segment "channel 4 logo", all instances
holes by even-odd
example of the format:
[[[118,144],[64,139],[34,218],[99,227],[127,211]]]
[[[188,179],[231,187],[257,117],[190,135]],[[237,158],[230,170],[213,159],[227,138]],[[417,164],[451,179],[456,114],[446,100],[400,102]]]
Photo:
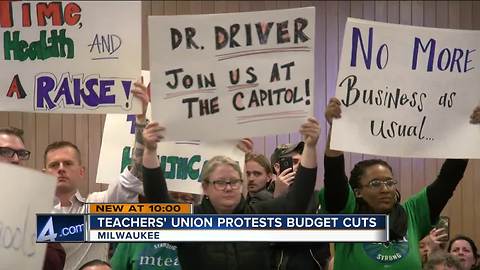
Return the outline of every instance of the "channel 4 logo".
[[[63,215],[41,214],[37,214],[37,243],[52,242],[84,242],[85,238],[85,230],[84,215]]]

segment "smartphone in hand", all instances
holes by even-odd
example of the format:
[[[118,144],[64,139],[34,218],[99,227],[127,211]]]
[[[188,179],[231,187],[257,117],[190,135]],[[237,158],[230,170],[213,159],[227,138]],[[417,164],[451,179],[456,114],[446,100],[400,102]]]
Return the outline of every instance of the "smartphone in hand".
[[[280,173],[284,171],[284,170],[288,168],[292,168],[293,171],[293,161],[292,157],[281,157],[279,160],[280,169]]]
[[[449,217],[445,216],[440,216],[438,222],[435,226],[435,228],[440,229],[444,229],[445,233],[447,234],[446,238],[444,238],[441,240],[448,242],[450,238],[449,223]]]

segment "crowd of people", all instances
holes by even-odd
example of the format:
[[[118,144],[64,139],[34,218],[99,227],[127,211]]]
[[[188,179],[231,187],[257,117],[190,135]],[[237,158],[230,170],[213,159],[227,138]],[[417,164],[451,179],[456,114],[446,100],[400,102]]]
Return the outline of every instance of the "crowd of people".
[[[157,151],[157,143],[161,141],[166,128],[156,122],[148,122],[145,116],[148,99],[145,85],[135,82],[134,95],[142,101],[144,113],[137,115],[135,142],[131,165],[105,191],[90,193],[85,199],[78,190],[84,180],[86,168],[82,164],[80,150],[75,144],[66,141],[54,142],[44,150],[44,172],[57,177],[55,200],[52,211],[56,213],[83,213],[85,202],[136,202],[141,201],[155,203],[192,203],[196,214],[388,214],[390,222],[389,230],[390,240],[386,243],[332,243],[333,248],[327,243],[194,242],[172,243],[120,243],[114,247],[113,257],[108,256],[109,245],[105,243],[80,243],[48,244],[43,269],[98,269],[310,269],[333,269],[337,270],[362,269],[374,270],[379,269],[454,269],[469,270],[478,268],[479,256],[475,241],[461,234],[448,241],[446,229],[435,227],[441,213],[463,176],[469,160],[457,159],[447,159],[443,164],[435,181],[403,202],[391,167],[386,161],[379,159],[364,160],[356,163],[349,177],[345,173],[344,153],[329,148],[330,130],[324,156],[324,188],[318,192],[314,190],[317,179],[317,152],[321,128],[317,119],[310,117],[298,128],[303,141],[293,144],[278,145],[269,159],[261,154],[253,153],[252,140],[241,140],[242,148],[246,153],[244,172],[238,163],[227,156],[217,156],[210,159],[202,169],[200,179],[204,196],[169,191],[161,169]],[[22,130],[10,127],[0,128],[0,161],[18,165],[29,159],[31,152],[25,147]],[[333,120],[341,117],[341,102],[332,97],[325,111],[326,119],[330,126]],[[480,124],[480,106],[473,110],[470,123]]]

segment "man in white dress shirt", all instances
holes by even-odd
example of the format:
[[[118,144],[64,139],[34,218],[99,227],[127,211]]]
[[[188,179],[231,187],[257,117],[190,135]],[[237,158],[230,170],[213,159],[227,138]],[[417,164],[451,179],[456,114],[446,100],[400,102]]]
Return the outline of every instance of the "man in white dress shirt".
[[[91,193],[84,199],[78,191],[79,186],[85,181],[85,167],[82,165],[80,152],[77,146],[70,142],[63,141],[55,142],[47,146],[44,154],[45,166],[44,171],[57,177],[56,195],[54,209],[54,213],[85,213],[85,203],[91,203],[122,202],[129,203],[138,202],[138,194],[143,193],[143,189],[140,175],[142,162],[143,150],[143,142],[142,131],[146,124],[145,114],[148,101],[148,97],[146,93],[146,87],[139,83],[135,83],[135,89],[131,90],[135,96],[142,100],[143,106],[143,114],[137,115],[136,122],[136,129],[135,144],[131,167],[124,170],[120,175],[117,181],[109,185],[108,189],[104,191]],[[108,243],[64,243],[63,246],[66,252],[66,260],[64,269],[73,270],[77,269],[84,264],[88,262],[96,259],[108,261]]]

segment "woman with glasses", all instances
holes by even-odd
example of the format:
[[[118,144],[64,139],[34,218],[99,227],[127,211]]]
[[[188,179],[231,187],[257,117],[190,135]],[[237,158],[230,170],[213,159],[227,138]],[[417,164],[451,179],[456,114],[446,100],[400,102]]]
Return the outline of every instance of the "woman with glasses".
[[[300,128],[300,133],[304,136],[305,146],[300,167],[297,172],[294,184],[286,196],[266,201],[258,202],[252,205],[247,203],[243,196],[243,179],[241,170],[237,162],[225,156],[218,156],[209,160],[203,169],[200,178],[204,194],[201,204],[194,206],[194,213],[199,214],[272,214],[301,213],[305,212],[314,189],[317,169],[316,150],[320,129],[318,122],[314,118],[310,118]],[[191,242],[185,243],[176,243],[181,266],[183,270],[196,269],[271,269],[269,243],[228,242],[209,242],[205,243]],[[149,202],[164,203],[172,201],[168,194],[168,189],[160,168],[156,150],[157,143],[163,138],[162,133],[164,129],[158,123],[152,122],[144,129],[144,139],[145,147],[143,163],[144,167],[144,191]]]
[[[407,199],[404,203],[400,205],[400,193],[396,187],[397,183],[393,175],[392,168],[387,162],[377,159],[361,161],[355,165],[348,181],[345,174],[343,153],[329,148],[331,134],[329,133],[324,162],[325,166],[325,174],[324,189],[320,194],[320,201],[326,211],[332,214],[389,214],[390,241],[386,243],[335,243],[335,252],[334,269],[367,269],[371,270],[382,269],[396,270],[415,269],[422,269],[419,251],[419,241],[427,234],[438,219],[440,213],[452,195],[455,188],[463,176],[468,160],[459,160],[447,159],[444,163],[436,180],[418,193]],[[325,114],[327,121],[331,126],[332,118],[340,118],[341,114],[340,101],[332,97],[327,107]],[[471,117],[471,123],[476,124],[480,123],[480,107],[477,107]]]

